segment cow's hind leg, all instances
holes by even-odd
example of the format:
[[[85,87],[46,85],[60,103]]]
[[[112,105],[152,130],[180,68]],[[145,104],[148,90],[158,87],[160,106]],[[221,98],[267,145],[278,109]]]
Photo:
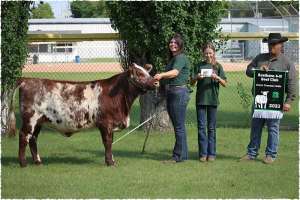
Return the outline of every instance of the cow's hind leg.
[[[27,144],[31,142],[32,140],[33,134],[35,131],[36,127],[38,123],[37,119],[39,119],[39,115],[33,111],[32,112],[28,112],[23,114],[22,121],[22,127],[19,136],[19,162],[21,167],[26,167],[27,164],[26,159],[26,153],[25,155]],[[31,146],[30,144],[30,148],[31,150]]]
[[[39,133],[41,129],[41,125],[36,125],[34,129],[33,135],[32,136],[29,140],[29,145],[33,161],[35,164],[40,165],[42,162],[40,157],[38,153],[37,146],[37,141]]]
[[[26,160],[26,156],[25,151],[26,153],[26,147],[28,143],[28,137],[31,135],[28,133],[28,129],[27,127],[23,125],[20,131],[19,138],[19,153],[18,158],[19,156],[19,162],[21,167],[26,167],[27,163]]]
[[[113,160],[112,149],[113,132],[108,129],[104,128],[103,128],[101,129],[100,130],[101,134],[103,143],[105,148],[105,162],[108,166],[112,166],[115,165],[115,161]]]

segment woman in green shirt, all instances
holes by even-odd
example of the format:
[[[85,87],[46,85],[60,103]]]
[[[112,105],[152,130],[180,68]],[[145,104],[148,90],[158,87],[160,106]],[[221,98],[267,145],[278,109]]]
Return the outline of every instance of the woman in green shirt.
[[[216,61],[215,54],[215,49],[212,43],[207,43],[202,49],[205,59],[205,60],[197,65],[194,72],[195,76],[192,80],[192,84],[195,84],[197,81],[196,106],[197,113],[198,131],[199,160],[202,162],[209,161],[214,161],[216,156],[216,119],[217,107],[219,104],[219,85],[226,86],[226,77],[222,66]],[[206,127],[207,129],[207,135],[206,132]]]
[[[189,91],[187,87],[187,84],[189,80],[190,63],[187,57],[183,54],[184,46],[182,38],[179,34],[175,34],[171,39],[169,43],[169,61],[165,69],[165,72],[157,74],[153,77],[157,80],[161,80],[164,79],[163,83],[166,84],[167,106],[167,110],[173,125],[175,134],[175,143],[173,151],[172,159],[167,161],[173,163],[180,162],[188,159],[187,134],[186,136],[185,120],[186,110],[189,99]]]

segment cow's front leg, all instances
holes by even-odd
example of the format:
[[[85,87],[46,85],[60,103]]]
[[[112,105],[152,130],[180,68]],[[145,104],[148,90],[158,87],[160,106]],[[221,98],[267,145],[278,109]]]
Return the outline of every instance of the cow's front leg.
[[[113,160],[112,149],[113,133],[111,129],[107,128],[102,128],[100,129],[101,133],[102,139],[105,149],[105,162],[108,166],[112,166],[115,165],[115,161]]]

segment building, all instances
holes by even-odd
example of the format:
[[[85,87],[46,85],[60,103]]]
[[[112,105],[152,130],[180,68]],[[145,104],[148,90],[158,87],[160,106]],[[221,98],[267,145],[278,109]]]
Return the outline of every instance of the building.
[[[60,42],[43,42],[33,43],[29,44],[29,53],[32,58],[36,54],[38,57],[38,62],[72,62],[79,61],[78,58],[82,61],[90,59],[105,58],[117,58],[116,49],[116,45],[117,45],[115,41],[84,41],[82,42],[70,42],[66,43]],[[65,19],[29,19],[29,33],[32,34],[50,33],[67,34],[94,33],[114,33],[115,31],[111,28],[111,24],[109,18],[69,18]]]
[[[71,42],[67,43],[55,42],[47,42],[31,43],[29,46],[30,56],[38,58],[38,62],[73,62],[81,60],[82,61],[96,60],[100,58],[117,58],[117,41],[85,41],[83,42]],[[111,24],[109,18],[69,18],[65,19],[29,19],[29,33],[33,34],[42,33],[94,33],[115,33],[116,31],[111,28]],[[289,32],[297,32],[299,25],[299,18],[269,18],[223,18],[219,24],[223,32]],[[228,59],[232,60],[236,59],[247,60],[254,58],[259,53],[267,51],[267,45],[259,41],[240,41],[229,40],[226,44],[222,51],[218,52],[219,59]],[[288,42],[285,51],[288,52],[291,58],[298,62],[298,41]]]

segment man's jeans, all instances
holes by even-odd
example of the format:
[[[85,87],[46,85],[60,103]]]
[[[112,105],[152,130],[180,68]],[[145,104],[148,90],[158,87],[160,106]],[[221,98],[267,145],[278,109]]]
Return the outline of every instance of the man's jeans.
[[[251,127],[250,142],[247,148],[248,150],[247,154],[251,157],[253,158],[257,157],[261,142],[262,130],[266,122],[268,130],[268,135],[267,146],[265,150],[265,152],[266,156],[270,156],[274,159],[276,158],[277,154],[278,147],[279,141],[279,130],[280,120],[278,119],[265,119],[253,118],[251,123]]]
[[[216,122],[217,106],[216,106],[197,105],[197,111],[198,131],[198,136],[199,158],[209,156],[215,157],[216,155]],[[206,127],[207,129],[207,135],[206,132]]]
[[[187,138],[185,125],[186,109],[190,98],[188,88],[184,87],[170,87],[167,91],[167,110],[173,125],[174,129],[176,142],[173,150],[173,154],[172,157],[175,161],[179,162],[188,159],[188,153]]]

